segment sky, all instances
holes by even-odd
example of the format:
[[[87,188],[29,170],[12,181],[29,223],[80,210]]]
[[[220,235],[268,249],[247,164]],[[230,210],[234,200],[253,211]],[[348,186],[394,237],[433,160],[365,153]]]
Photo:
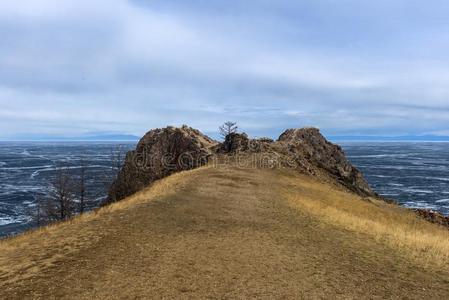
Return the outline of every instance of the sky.
[[[133,0],[1,0],[0,5],[0,140],[114,134],[128,134],[140,136],[152,128],[187,124],[214,136],[220,124],[228,120],[237,122],[241,130],[258,137],[265,136],[275,137],[285,129],[307,126],[319,127],[326,135],[356,136],[449,135],[449,2],[445,0],[418,1],[414,0],[244,0],[240,1],[218,0]]]

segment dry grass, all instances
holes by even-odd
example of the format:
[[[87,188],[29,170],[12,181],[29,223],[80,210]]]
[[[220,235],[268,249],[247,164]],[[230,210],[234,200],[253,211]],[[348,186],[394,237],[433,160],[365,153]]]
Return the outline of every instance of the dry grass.
[[[342,221],[328,220],[333,207],[341,215],[357,216],[360,220],[366,214],[369,228],[370,221],[388,224],[389,220],[397,218],[423,232],[439,232],[437,227],[413,218],[407,212],[380,202],[370,203],[305,176],[290,171],[246,169],[225,166],[221,168],[208,167],[176,174],[154,184],[149,188],[125,200],[68,222],[53,225],[0,243],[0,299],[256,299],[344,299],[385,298],[408,299],[421,298],[446,299],[449,294],[449,273],[423,267],[406,256],[397,255],[406,246],[387,243],[389,233],[376,239],[361,230],[354,229]]]
[[[76,224],[81,224],[101,217],[120,210],[125,210],[139,203],[151,201],[157,198],[166,197],[174,194],[187,185],[189,181],[189,177],[193,176],[200,171],[210,167],[203,167],[198,169],[181,172],[174,174],[167,178],[157,181],[149,187],[129,197],[125,201],[120,201],[73,218],[63,222],[58,222],[32,230],[27,231],[19,235],[3,239],[0,240],[0,251],[13,247],[17,244],[30,244],[36,237],[36,235],[48,235],[55,231],[60,231],[67,227],[69,228]]]
[[[374,199],[361,199],[360,197],[339,191],[329,186],[317,183],[312,180],[300,180],[288,179],[296,191],[288,190],[284,191],[292,206],[302,209],[316,216],[328,223],[359,233],[365,234],[373,238],[377,241],[386,244],[414,261],[427,267],[449,269],[449,231],[445,228],[432,224],[420,219],[412,212],[406,209]]]
[[[160,198],[168,197],[175,194],[188,184],[190,178],[194,176],[200,169],[177,173],[167,178],[156,182],[151,186],[139,192],[125,200],[98,209],[92,212],[84,214],[63,222],[59,222],[44,226],[7,239],[0,240],[0,280],[3,274],[12,273],[22,270],[28,270],[19,276],[9,279],[10,283],[29,278],[40,272],[39,268],[34,268],[37,262],[46,267],[51,267],[55,265],[59,259],[76,253],[80,248],[98,242],[102,237],[102,231],[107,228],[97,228],[91,225],[97,222],[104,224],[106,220],[115,218],[116,214],[131,209],[140,203],[150,202]],[[25,253],[21,253],[21,249],[27,249],[29,256]],[[16,260],[11,264],[11,259]]]

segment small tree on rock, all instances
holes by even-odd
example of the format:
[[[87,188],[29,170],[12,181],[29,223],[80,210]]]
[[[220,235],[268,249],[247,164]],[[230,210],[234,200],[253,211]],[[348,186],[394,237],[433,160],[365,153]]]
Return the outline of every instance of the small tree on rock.
[[[228,121],[219,127],[219,129],[220,135],[224,138],[226,138],[229,134],[236,133],[238,129],[237,123],[229,121]]]

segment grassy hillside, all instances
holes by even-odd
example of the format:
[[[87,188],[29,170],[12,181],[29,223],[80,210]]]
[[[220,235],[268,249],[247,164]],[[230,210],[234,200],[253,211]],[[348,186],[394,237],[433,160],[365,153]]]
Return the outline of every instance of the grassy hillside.
[[[379,297],[400,298],[449,297],[449,235],[448,231],[422,221],[404,209],[371,199],[361,199],[336,187],[290,171],[207,167],[173,175],[156,183],[151,187],[123,201],[63,224],[56,225],[0,242],[0,298],[10,299],[37,298],[82,298],[86,299],[145,298],[342,298]]]

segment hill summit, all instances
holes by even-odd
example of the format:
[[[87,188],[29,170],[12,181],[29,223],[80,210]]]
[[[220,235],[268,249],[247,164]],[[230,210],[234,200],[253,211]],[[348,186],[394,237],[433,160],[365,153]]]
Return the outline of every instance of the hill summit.
[[[125,198],[144,188],[156,180],[166,177],[176,172],[192,169],[212,163],[218,163],[223,160],[229,160],[238,164],[244,162],[254,163],[259,167],[273,168],[278,167],[294,169],[301,173],[308,174],[327,182],[332,182],[344,188],[363,196],[372,196],[376,195],[371,189],[360,171],[347,160],[341,147],[330,142],[315,128],[288,129],[275,141],[268,138],[251,139],[244,133],[230,133],[222,143],[213,140],[196,129],[184,125],[180,128],[170,126],[165,128],[151,130],[140,140],[135,150],[129,152],[126,156],[124,165],[117,177],[109,192],[108,202],[114,202]]]
[[[229,134],[221,144],[194,129],[186,126],[152,130],[144,136],[135,149],[127,154],[125,163],[110,193],[111,204],[89,213],[0,242],[0,299],[275,299],[429,299],[449,299],[449,231],[420,218],[412,211],[376,198],[358,170],[347,161],[341,148],[327,141],[316,129],[310,128],[286,130],[276,141],[265,138],[253,139],[242,133]]]

